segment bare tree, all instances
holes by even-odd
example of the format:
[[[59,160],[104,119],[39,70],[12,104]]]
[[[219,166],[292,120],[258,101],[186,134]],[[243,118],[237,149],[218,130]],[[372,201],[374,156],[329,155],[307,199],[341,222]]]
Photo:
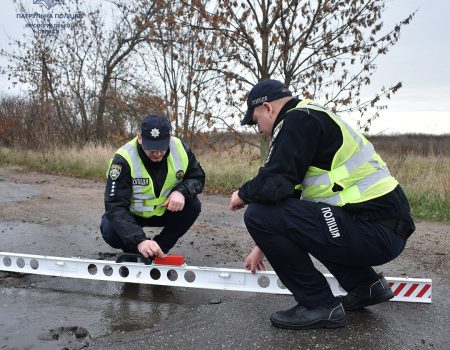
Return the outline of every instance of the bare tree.
[[[166,102],[166,112],[174,122],[176,134],[191,146],[196,133],[201,130],[206,130],[211,127],[211,109],[214,102],[214,91],[218,74],[207,66],[207,59],[218,55],[215,45],[216,33],[208,31],[200,29],[204,20],[194,8],[179,1],[170,1],[165,11],[159,15],[157,38],[149,41],[151,46],[151,56],[162,85]]]
[[[379,56],[385,55],[398,40],[402,26],[407,25],[414,14],[409,15],[392,28],[384,29],[382,19],[387,0],[303,0],[245,0],[235,1],[177,0],[167,1],[131,0],[127,2],[116,0],[108,2],[108,13],[100,6],[92,8],[79,0],[73,0],[69,7],[82,15],[72,21],[69,29],[43,34],[38,30],[33,30],[31,37],[16,41],[13,52],[0,52],[12,62],[7,70],[12,79],[28,86],[33,99],[39,102],[41,111],[37,114],[50,113],[56,129],[73,142],[95,140],[102,143],[106,137],[120,139],[126,131],[135,127],[140,112],[166,109],[176,127],[176,133],[190,144],[197,131],[211,130],[223,125],[232,131],[242,116],[246,93],[251,85],[262,79],[273,78],[282,80],[301,96],[315,99],[336,111],[355,110],[366,113],[371,109],[383,108],[382,99],[394,93],[402,84],[396,83],[376,93],[372,99],[361,98],[361,90],[369,84]],[[164,102],[157,96],[159,87],[163,93]],[[364,122],[367,128],[373,115]],[[150,64],[148,48],[153,55]],[[40,22],[50,22],[45,18]]]
[[[336,111],[357,110],[363,113],[368,112],[368,107],[383,108],[379,105],[382,97],[389,97],[401,87],[401,83],[395,83],[379,92],[372,99],[361,100],[361,89],[370,83],[371,76],[376,69],[376,60],[379,56],[387,54],[389,50],[399,39],[401,28],[409,23],[414,14],[410,14],[392,28],[384,30],[382,17],[386,4],[386,0],[362,0],[358,1],[336,0],[257,0],[220,0],[206,5],[199,1],[193,1],[192,6],[200,13],[207,24],[202,28],[218,33],[223,54],[222,59],[216,61],[214,69],[224,75],[226,84],[234,86],[236,91],[248,90],[249,85],[263,79],[280,79],[303,97],[317,99],[323,104]],[[233,101],[224,101],[238,108],[243,104],[245,95],[239,92]]]
[[[118,70],[128,63],[127,60],[139,47],[139,45],[144,43],[148,37],[149,33],[154,26],[153,18],[159,9],[159,5],[158,1],[142,0],[131,2],[127,2],[126,5],[121,1],[112,1],[113,7],[114,5],[120,14],[119,18],[109,35],[104,42],[97,40],[97,45],[104,48],[101,52],[102,69],[101,74],[102,78],[98,95],[98,106],[96,116],[96,135],[98,140],[104,140],[104,124],[103,119],[106,108],[108,91],[110,89],[114,74]],[[125,76],[122,81],[128,80]]]
[[[75,0],[66,6],[65,11],[80,14],[70,21],[70,27],[59,31],[43,31],[39,29],[46,23],[50,25],[50,19],[38,17],[33,25],[28,26],[32,28],[31,37],[15,41],[14,50],[0,53],[9,58],[11,62],[8,69],[11,78],[20,83],[28,85],[31,95],[39,98],[42,103],[49,103],[55,107],[62,128],[73,142],[80,134],[84,141],[104,142],[107,129],[112,135],[119,131],[123,133],[126,128],[127,119],[118,118],[127,116],[120,108],[132,112],[138,110],[129,103],[136,99],[142,102],[147,101],[153,96],[160,105],[156,91],[138,53],[147,40],[155,25],[153,18],[164,2],[145,0],[135,0],[124,3],[120,1],[112,1],[108,3],[108,12],[99,5],[93,8],[79,0]],[[18,2],[19,9],[26,13],[26,8],[22,2]],[[138,98],[145,95],[149,98]]]
[[[43,14],[36,13],[31,16],[25,16],[25,23],[31,35],[25,35],[23,40],[11,40],[12,51],[1,50],[0,54],[8,58],[9,64],[1,73],[8,73],[8,79],[12,81],[13,85],[20,84],[27,87],[30,99],[17,98],[16,101],[21,100],[33,110],[34,116],[32,121],[27,115],[23,120],[16,119],[17,124],[23,123],[18,129],[26,135],[25,127],[33,131],[36,139],[56,141],[60,138],[48,136],[48,132],[51,127],[54,135],[58,134],[70,143],[76,133],[67,132],[74,127],[67,115],[67,106],[63,93],[58,89],[62,82],[61,73],[54,70],[55,59],[57,31],[51,30],[51,24],[49,18]],[[18,2],[17,6],[21,13],[29,13],[23,3]],[[40,141],[30,145],[42,145]],[[26,116],[25,112],[17,115]],[[35,127],[40,124],[40,128]]]

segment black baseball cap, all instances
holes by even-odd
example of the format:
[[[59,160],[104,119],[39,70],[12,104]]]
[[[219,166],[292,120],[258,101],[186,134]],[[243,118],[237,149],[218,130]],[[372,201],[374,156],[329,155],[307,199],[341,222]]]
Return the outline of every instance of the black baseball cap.
[[[169,146],[170,140],[171,125],[169,121],[166,117],[157,115],[147,115],[143,120],[141,125],[142,145],[143,149],[148,151],[152,151],[167,150]]]
[[[283,97],[292,96],[292,94],[286,86],[281,82],[277,80],[263,80],[257,83],[251,90],[248,96],[247,101],[247,111],[244,118],[241,122],[241,125],[253,125],[255,124],[252,119],[254,110],[257,106],[261,105],[265,102],[273,101],[279,99]]]

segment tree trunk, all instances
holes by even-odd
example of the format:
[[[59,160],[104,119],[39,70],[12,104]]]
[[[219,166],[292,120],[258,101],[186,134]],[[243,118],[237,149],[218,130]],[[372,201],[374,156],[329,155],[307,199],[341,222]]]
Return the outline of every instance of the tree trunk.
[[[103,80],[101,89],[98,101],[98,106],[96,118],[96,139],[97,143],[103,144],[105,140],[104,139],[105,135],[104,128],[104,115],[106,108],[106,97],[111,76],[111,72],[108,70]]]

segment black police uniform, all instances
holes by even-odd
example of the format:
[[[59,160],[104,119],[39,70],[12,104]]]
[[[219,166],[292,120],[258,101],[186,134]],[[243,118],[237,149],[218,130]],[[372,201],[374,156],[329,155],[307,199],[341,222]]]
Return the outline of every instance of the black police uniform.
[[[385,195],[362,203],[350,204],[340,207],[298,199],[301,194],[293,189],[295,185],[301,183],[310,165],[324,169],[330,169],[333,157],[343,142],[340,127],[325,113],[313,110],[308,111],[292,110],[300,101],[294,98],[286,103],[280,111],[274,124],[274,129],[284,119],[283,125],[272,143],[268,158],[256,177],[241,186],[239,190],[239,197],[249,204],[244,216],[245,223],[249,232],[256,243],[264,253],[281,280],[292,293],[299,304],[309,308],[335,305],[337,301],[323,275],[314,266],[309,254],[318,259],[334,275],[345,290],[350,291],[360,283],[377,281],[379,277],[371,266],[381,265],[393,259],[401,253],[409,236],[415,229],[411,216],[408,202],[400,186]]]
[[[121,166],[120,176],[114,181],[108,176],[104,197],[105,207],[105,213],[102,218],[100,229],[104,240],[110,245],[115,248],[121,249],[125,252],[137,253],[137,245],[147,239],[142,227],[164,227],[160,233],[152,239],[157,242],[164,253],[168,252],[175,244],[180,237],[185,234],[195,221],[201,210],[201,204],[197,196],[203,190],[205,179],[205,173],[189,148],[183,144],[188,156],[188,166],[181,183],[177,184],[173,189],[182,193],[185,198],[185,205],[182,211],[172,212],[168,210],[161,216],[153,216],[149,218],[144,218],[131,213],[130,208],[132,193],[132,184],[131,171],[127,161],[119,154],[115,155],[111,164]],[[155,195],[159,196],[167,175],[167,158],[170,153],[169,148],[161,162],[153,162],[146,156],[142,147],[138,143],[138,153],[153,181]]]

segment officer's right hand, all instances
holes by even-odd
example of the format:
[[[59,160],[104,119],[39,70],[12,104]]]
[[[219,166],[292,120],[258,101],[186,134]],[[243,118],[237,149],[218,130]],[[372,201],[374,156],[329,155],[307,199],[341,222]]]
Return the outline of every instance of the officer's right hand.
[[[157,242],[153,240],[146,240],[141,242],[140,242],[137,247],[138,251],[146,258],[153,257],[162,257],[165,255],[164,254]]]
[[[234,191],[232,195],[230,201],[229,208],[231,211],[235,211],[244,208],[246,204],[245,203],[239,196],[238,191]]]

